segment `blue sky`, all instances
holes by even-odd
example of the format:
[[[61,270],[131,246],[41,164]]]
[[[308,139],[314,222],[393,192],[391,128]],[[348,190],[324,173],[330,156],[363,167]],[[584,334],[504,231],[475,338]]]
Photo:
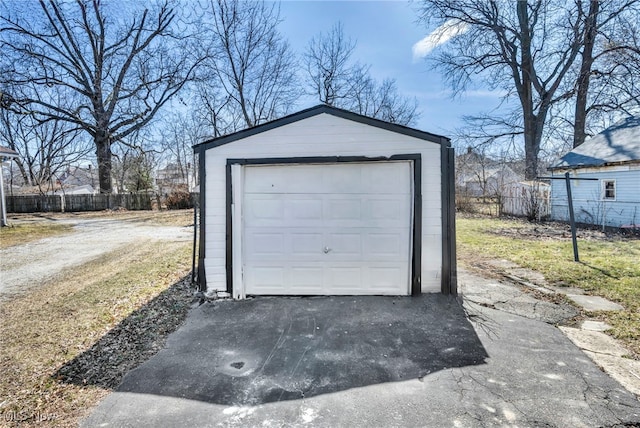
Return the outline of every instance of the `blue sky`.
[[[500,100],[497,94],[482,90],[474,90],[453,101],[449,96],[449,92],[439,72],[432,71],[424,59],[413,60],[412,46],[434,30],[418,23],[414,5],[404,1],[316,1],[286,0],[280,3],[282,22],[278,28],[289,41],[293,49],[299,54],[304,51],[310,39],[319,33],[328,31],[335,22],[342,22],[345,34],[358,42],[352,58],[371,65],[370,73],[377,79],[394,78],[401,94],[416,97],[422,114],[415,127],[427,131],[450,136],[456,128],[462,125],[461,117],[491,110],[498,106]],[[302,108],[317,104],[313,99],[301,103]]]

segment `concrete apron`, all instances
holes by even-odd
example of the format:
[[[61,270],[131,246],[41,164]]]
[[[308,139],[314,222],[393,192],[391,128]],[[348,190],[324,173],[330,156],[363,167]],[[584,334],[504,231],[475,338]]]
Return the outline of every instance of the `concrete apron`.
[[[527,296],[511,295],[513,288],[500,284],[490,286],[471,276],[474,287],[468,287],[464,307],[442,295],[427,295],[416,298],[367,297],[263,298],[243,302],[223,301],[206,304],[191,311],[185,325],[169,337],[166,347],[142,366],[128,373],[117,390],[106,398],[84,422],[82,426],[276,426],[289,425],[330,426],[522,426],[593,427],[640,423],[640,401],[608,376],[548,321],[568,316],[571,310],[542,301],[528,302]]]

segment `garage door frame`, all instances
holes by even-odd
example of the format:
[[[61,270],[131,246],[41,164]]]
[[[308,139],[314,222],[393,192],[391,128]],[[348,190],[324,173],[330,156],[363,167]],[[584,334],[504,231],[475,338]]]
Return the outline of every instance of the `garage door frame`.
[[[234,296],[234,276],[240,275],[240,266],[234,266],[234,258],[238,258],[239,251],[234,255],[234,226],[233,217],[238,215],[234,211],[233,201],[234,197],[233,181],[234,181],[233,167],[248,165],[326,164],[403,161],[411,161],[413,168],[413,187],[412,240],[410,270],[411,268],[411,295],[417,295],[421,294],[421,259],[422,237],[422,187],[421,154],[399,154],[387,157],[346,156],[312,157],[262,158],[227,159],[226,166],[226,284],[227,292]],[[236,191],[236,198],[241,193]],[[237,280],[235,284],[242,284]]]

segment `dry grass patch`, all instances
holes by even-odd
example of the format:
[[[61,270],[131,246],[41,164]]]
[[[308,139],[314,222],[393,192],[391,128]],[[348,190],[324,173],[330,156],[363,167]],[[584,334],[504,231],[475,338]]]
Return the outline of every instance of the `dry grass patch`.
[[[154,210],[138,211],[116,210],[109,210],[96,212],[74,213],[65,214],[71,218],[104,218],[143,223],[152,225],[177,226],[186,226],[193,225],[193,209],[181,209],[179,210]]]
[[[30,222],[26,223],[13,224],[9,226],[0,228],[0,248],[6,248],[12,246],[23,244],[41,239],[66,233],[69,233],[72,229],[72,225],[63,224],[59,224],[48,222]]]
[[[142,215],[129,217],[130,220],[139,221],[156,225],[177,226],[188,226],[193,225],[194,221],[193,214],[193,209],[182,209],[178,210],[150,211],[144,211]]]
[[[463,264],[488,266],[482,262],[489,258],[505,259],[524,267],[540,272],[551,285],[581,288],[591,294],[601,296],[621,304],[626,310],[621,312],[603,312],[589,315],[600,317],[614,327],[609,333],[622,340],[636,355],[640,355],[640,262],[640,240],[636,238],[613,235],[591,230],[579,230],[578,237],[581,263],[574,262],[570,234],[566,225],[557,223],[533,224],[522,220],[459,216],[457,220],[457,236],[459,259]]]
[[[108,210],[89,212],[47,213],[17,214],[9,214],[9,220],[10,224],[19,225],[33,223],[39,223],[54,224],[59,220],[90,219],[94,218],[105,219],[110,219],[135,222],[140,222],[152,225],[181,226],[188,226],[193,225],[193,209],[169,210],[151,210],[131,211],[117,209],[119,210]]]
[[[128,247],[126,251],[118,250],[87,264],[73,269],[33,292],[0,304],[0,366],[5,375],[0,380],[0,395],[4,401],[0,406],[4,421],[7,415],[23,415],[26,423],[41,426],[76,426],[81,417],[118,383],[125,372],[147,358],[160,348],[166,335],[180,324],[186,315],[191,299],[191,293],[186,283],[180,281],[190,269],[190,244],[184,243],[145,241]],[[112,334],[126,330],[137,334]],[[45,421],[39,423],[35,416],[41,416]]]

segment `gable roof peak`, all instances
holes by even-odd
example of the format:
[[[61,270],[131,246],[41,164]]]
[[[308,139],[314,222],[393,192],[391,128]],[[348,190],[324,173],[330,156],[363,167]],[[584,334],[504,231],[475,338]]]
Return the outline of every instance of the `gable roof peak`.
[[[421,139],[439,144],[450,145],[450,140],[446,137],[398,124],[388,122],[325,104],[320,104],[277,119],[223,136],[207,140],[194,146],[194,151],[202,151],[229,143],[257,134],[322,114],[326,114],[361,123]]]

